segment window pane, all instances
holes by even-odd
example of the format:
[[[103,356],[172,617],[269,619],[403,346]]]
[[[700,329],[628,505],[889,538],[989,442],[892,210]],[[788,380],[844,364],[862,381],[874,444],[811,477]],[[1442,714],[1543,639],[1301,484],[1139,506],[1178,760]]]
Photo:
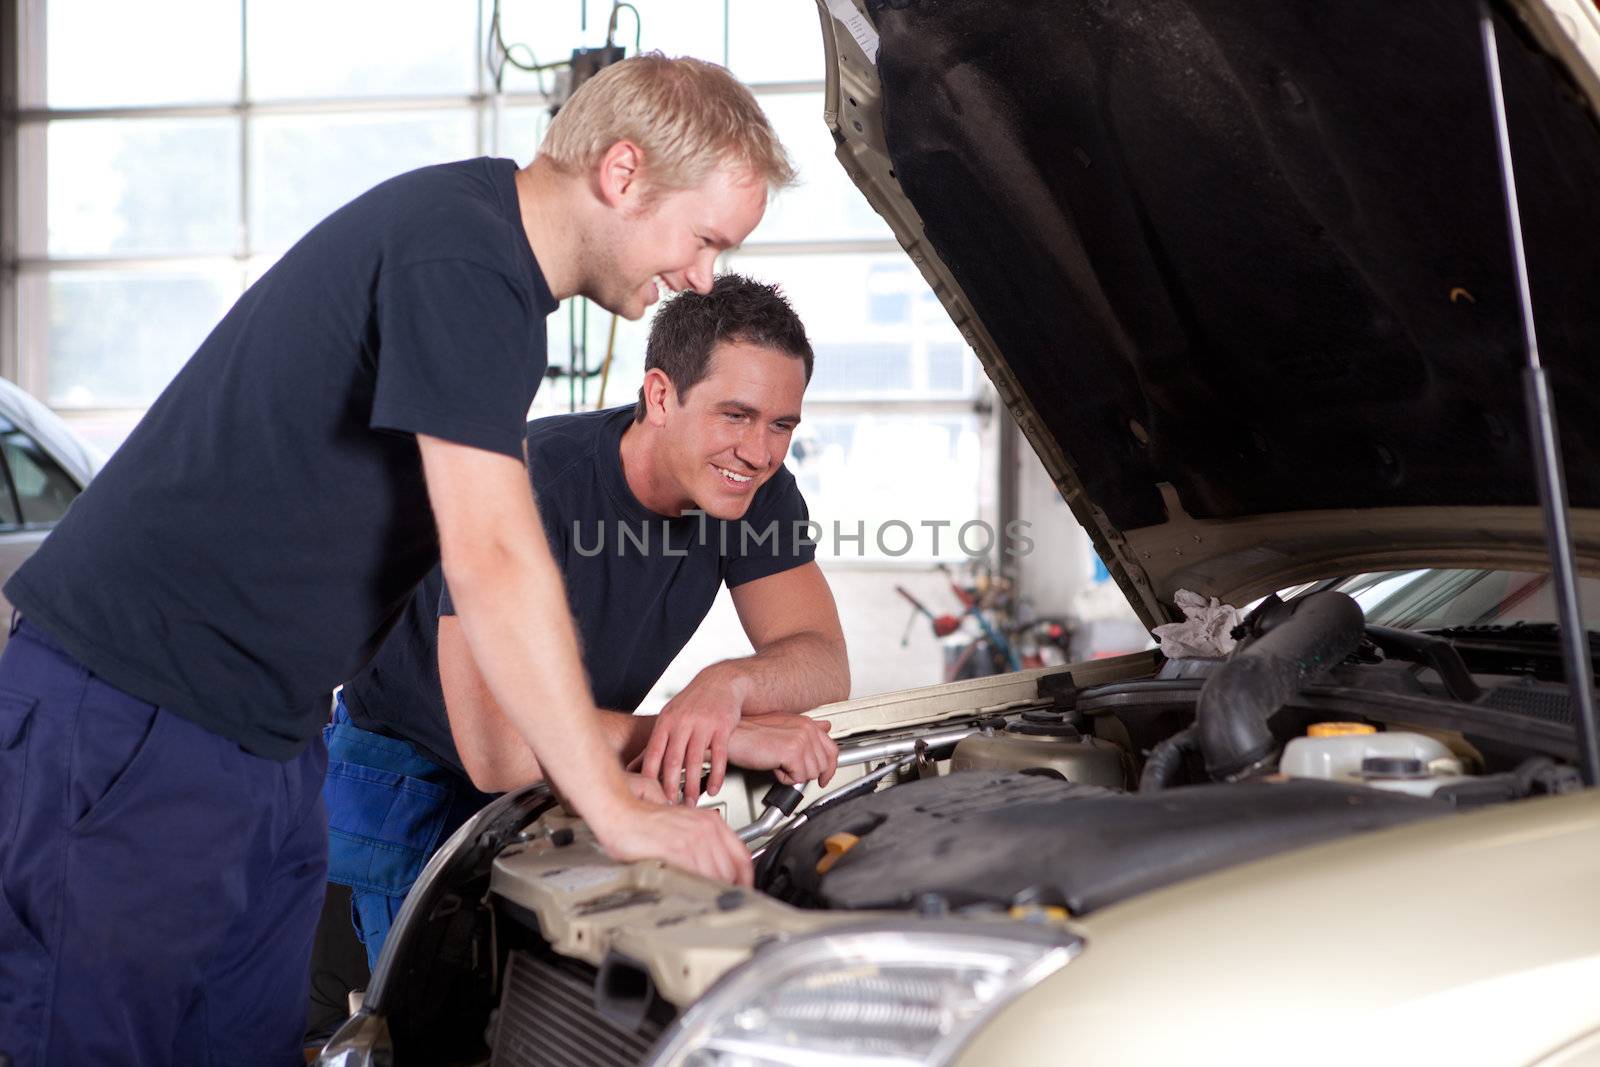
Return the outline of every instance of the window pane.
[[[65,120],[49,124],[47,138],[48,251],[52,255],[230,254],[236,249],[239,231],[238,122],[226,119]]]
[[[977,361],[922,278],[902,254],[871,255],[729,256],[729,267],[763,281],[779,283],[804,322],[816,356],[809,399],[953,399],[973,396],[977,381]]]
[[[237,278],[230,274],[97,272],[59,272],[48,275],[49,332],[48,336],[46,402],[55,408],[141,407],[150,403],[192,353],[241,292]],[[28,278],[24,284],[40,284],[44,279]]]
[[[503,107],[500,119],[498,144],[493,135],[494,116],[492,107],[484,110],[485,134],[483,141],[486,153],[512,159],[520,166],[526,166],[534,157],[548,126],[549,114],[546,106],[541,104],[532,106]]]
[[[611,0],[583,0],[577,4],[569,1],[555,4],[501,4],[502,40],[515,58],[526,64],[540,65],[567,60],[575,48],[597,48],[605,44]],[[723,0],[632,0],[640,15],[637,37],[642,50],[658,50],[670,56],[688,55],[722,64],[724,60]],[[501,81],[505,91],[547,91],[555,86],[558,71],[528,72],[507,64]],[[635,54],[636,25],[631,11],[620,12],[615,40],[630,56]],[[489,25],[492,3],[484,0],[484,25]]]
[[[240,4],[210,0],[145,0],[109,4],[106,0],[49,0],[46,17],[46,57],[47,103],[54,108],[144,105],[236,101],[240,90]]]
[[[78,485],[28,435],[6,423],[0,433],[0,450],[9,469],[21,507],[23,522],[29,524],[53,523],[62,516],[79,491]]]
[[[763,221],[749,238],[750,242],[834,240],[852,238],[893,239],[892,231],[856,188],[834,156],[834,141],[822,119],[823,99],[821,92],[789,95],[763,95],[759,101],[798,170],[801,185],[780,193],[770,204]]]
[[[729,39],[730,67],[741,80],[752,83],[791,81],[818,81],[824,78],[824,53],[818,8],[815,3],[774,3],[770,0],[731,0],[729,11]]]
[[[793,443],[789,464],[807,501],[811,517],[822,527],[818,556],[833,558],[951,558],[963,555],[963,544],[973,555],[984,554],[990,531],[974,526],[958,541],[962,525],[979,518],[982,444],[977,415],[949,415],[864,413],[851,415],[816,414],[808,411]]]
[[[476,90],[477,18],[473,5],[462,0],[372,0],[275,0],[249,4],[249,73],[251,98],[261,100],[472,92]]]
[[[474,115],[466,109],[439,111],[342,115],[271,116],[258,119],[251,127],[252,232],[253,252],[286,248],[329,213],[381,181],[417,167],[467,158],[474,153]]]
[[[645,3],[635,3],[642,15],[641,47],[645,50],[659,50],[669,56],[691,56],[726,66],[723,25],[723,0],[649,0]],[[625,10],[619,17],[617,42],[625,45],[630,55],[634,54],[629,15]]]

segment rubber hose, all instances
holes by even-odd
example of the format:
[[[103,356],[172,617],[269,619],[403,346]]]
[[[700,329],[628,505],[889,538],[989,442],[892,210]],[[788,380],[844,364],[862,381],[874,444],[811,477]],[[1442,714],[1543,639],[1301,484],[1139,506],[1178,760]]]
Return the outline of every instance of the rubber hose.
[[[1157,744],[1151,751],[1142,771],[1138,785],[1138,792],[1152,792],[1167,788],[1183,764],[1185,755],[1196,748],[1196,725],[1191,725]]]
[[[1276,748],[1268,722],[1301,687],[1341,662],[1361,644],[1365,619],[1360,607],[1349,595],[1329,590],[1296,600],[1270,631],[1241,647],[1206,679],[1198,699],[1196,713],[1199,741],[1208,774],[1218,780],[1236,777],[1264,762]]]

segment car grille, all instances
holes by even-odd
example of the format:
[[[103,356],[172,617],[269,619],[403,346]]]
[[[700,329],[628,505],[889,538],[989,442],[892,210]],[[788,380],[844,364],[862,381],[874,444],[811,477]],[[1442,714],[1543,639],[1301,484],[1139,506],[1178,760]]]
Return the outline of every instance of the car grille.
[[[565,961],[557,962],[525,952],[512,952],[509,958],[504,990],[493,1031],[491,1067],[630,1067],[642,1061],[661,1033],[660,1023],[647,1018],[637,1030],[625,1030],[601,1014],[594,1005],[594,969]]]

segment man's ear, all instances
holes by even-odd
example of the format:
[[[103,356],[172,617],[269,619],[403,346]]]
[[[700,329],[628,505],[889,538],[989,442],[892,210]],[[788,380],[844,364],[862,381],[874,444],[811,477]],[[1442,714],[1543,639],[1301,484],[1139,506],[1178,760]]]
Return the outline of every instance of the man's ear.
[[[643,177],[644,152],[638,145],[628,140],[620,140],[612,145],[603,154],[597,166],[596,176],[598,196],[606,206],[631,212],[638,210],[645,200]]]
[[[646,372],[642,387],[646,408],[646,421],[652,425],[659,427],[664,425],[667,417],[667,408],[669,400],[675,404],[677,400],[675,388],[668,375],[659,368],[652,368]]]

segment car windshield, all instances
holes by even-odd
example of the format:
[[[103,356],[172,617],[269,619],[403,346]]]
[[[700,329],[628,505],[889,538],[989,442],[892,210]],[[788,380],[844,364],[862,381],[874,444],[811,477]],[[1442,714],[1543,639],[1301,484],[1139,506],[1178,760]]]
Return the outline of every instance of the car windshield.
[[[1403,629],[1426,630],[1475,625],[1503,625],[1557,622],[1554,587],[1548,574],[1516,571],[1432,568],[1412,570],[1363,573],[1342,579],[1328,587],[1350,594],[1361,605],[1368,622]],[[1600,579],[1579,578],[1579,587],[1586,627],[1600,630]]]

